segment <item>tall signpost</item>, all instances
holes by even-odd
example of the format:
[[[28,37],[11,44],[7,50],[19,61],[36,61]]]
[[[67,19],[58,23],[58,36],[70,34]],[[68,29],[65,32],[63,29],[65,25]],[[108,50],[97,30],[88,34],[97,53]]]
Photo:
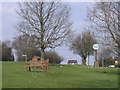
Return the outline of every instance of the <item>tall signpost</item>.
[[[97,59],[98,54],[97,56],[97,50],[99,49],[99,45],[98,44],[94,44],[93,47],[93,48],[95,51],[95,56],[94,67],[99,67],[99,63]]]

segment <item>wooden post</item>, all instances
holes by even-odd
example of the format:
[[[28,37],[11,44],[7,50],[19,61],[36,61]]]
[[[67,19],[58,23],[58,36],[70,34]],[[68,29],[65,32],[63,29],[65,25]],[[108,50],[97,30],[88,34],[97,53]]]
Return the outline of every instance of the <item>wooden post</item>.
[[[29,67],[29,71],[31,71],[31,67]]]
[[[97,50],[95,50],[95,58],[94,67],[99,67],[99,63],[97,59]]]
[[[97,50],[95,50],[95,61],[97,61]]]

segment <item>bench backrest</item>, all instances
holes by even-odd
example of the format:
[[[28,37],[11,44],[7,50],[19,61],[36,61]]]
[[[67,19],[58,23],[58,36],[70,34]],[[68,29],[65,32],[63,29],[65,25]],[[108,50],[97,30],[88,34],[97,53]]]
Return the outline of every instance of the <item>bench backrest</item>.
[[[48,59],[46,60],[42,60],[30,61],[30,66],[48,66],[49,60]]]
[[[77,63],[77,60],[68,60],[68,63]]]

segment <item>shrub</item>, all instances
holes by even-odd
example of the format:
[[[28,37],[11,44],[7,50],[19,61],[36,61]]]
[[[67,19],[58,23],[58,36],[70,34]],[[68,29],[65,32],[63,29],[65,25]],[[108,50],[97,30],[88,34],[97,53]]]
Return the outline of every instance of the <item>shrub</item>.
[[[49,59],[49,63],[54,63],[59,64],[63,59],[63,57],[59,56],[58,53],[57,53],[53,51],[48,51],[46,52],[45,53],[45,59]]]

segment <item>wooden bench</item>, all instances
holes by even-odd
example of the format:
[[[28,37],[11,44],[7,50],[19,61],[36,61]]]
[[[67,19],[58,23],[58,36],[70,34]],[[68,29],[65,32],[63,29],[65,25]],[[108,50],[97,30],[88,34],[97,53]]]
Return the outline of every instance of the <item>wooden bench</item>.
[[[42,71],[48,71],[48,67],[49,61],[48,59],[46,60],[40,60],[30,61],[26,64],[24,65],[24,69],[26,72],[26,68],[29,68],[29,71],[31,71],[31,68],[35,67],[38,68],[36,67],[41,68]]]
[[[78,64],[77,61],[78,60],[68,60],[68,63],[66,64],[73,64],[71,63]]]

